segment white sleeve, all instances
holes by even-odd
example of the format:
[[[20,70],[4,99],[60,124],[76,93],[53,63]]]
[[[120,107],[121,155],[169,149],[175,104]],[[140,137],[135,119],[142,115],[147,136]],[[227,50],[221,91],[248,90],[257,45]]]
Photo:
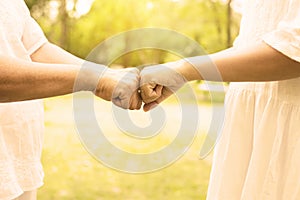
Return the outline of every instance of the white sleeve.
[[[41,46],[47,42],[47,40],[42,30],[36,21],[30,16],[28,16],[28,18],[26,21],[26,22],[22,38],[22,41],[29,55],[30,55],[40,48]]]
[[[288,11],[286,15],[275,30],[267,34],[263,37],[264,42],[265,42],[272,47],[290,58],[296,61],[300,62],[300,0],[290,0]]]

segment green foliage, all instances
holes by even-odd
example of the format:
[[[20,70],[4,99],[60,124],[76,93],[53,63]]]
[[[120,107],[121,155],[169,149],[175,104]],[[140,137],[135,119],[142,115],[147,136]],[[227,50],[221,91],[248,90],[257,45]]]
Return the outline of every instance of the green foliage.
[[[37,8],[42,9],[44,9],[49,2],[51,0],[25,0],[26,3],[29,9],[29,10],[33,10],[34,6],[37,10]]]
[[[208,0],[129,0],[95,0],[89,12],[78,19],[71,14],[77,9],[69,10],[66,9],[66,0],[26,0],[27,3],[33,15],[41,25],[49,40],[61,46],[72,53],[80,57],[85,58],[93,48],[106,39],[121,32],[138,28],[149,27],[167,28],[186,35],[196,41],[209,53],[221,50],[227,48],[227,5],[218,1]],[[131,66],[140,65],[151,62],[162,62],[169,57],[165,52],[154,50],[149,50],[131,54],[117,60],[117,63],[126,66]],[[58,15],[54,19],[50,17],[53,10],[49,5],[50,1],[58,3]],[[238,24],[236,19],[232,23],[233,39],[236,35],[238,30]],[[130,43],[130,40],[124,39],[124,43]],[[153,59],[149,59],[152,55]]]
[[[29,9],[31,10],[33,6],[38,4],[40,0],[27,0],[25,1]]]

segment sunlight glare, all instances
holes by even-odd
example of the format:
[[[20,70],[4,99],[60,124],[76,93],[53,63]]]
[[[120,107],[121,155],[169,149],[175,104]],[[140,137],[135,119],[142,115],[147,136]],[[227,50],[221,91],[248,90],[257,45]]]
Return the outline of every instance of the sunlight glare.
[[[94,1],[95,0],[78,0],[76,6],[76,11],[79,16],[79,17],[88,13],[89,12]]]
[[[154,5],[150,0],[148,3],[147,1],[146,7],[148,10],[152,10],[154,6]]]
[[[56,1],[50,1],[49,4],[50,9],[49,12],[49,16],[51,20],[55,20],[58,14],[59,3]]]

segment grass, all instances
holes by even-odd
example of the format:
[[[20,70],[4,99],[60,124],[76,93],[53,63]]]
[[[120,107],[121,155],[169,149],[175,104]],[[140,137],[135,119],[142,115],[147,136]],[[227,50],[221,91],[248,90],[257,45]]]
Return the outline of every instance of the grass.
[[[45,100],[45,118],[46,126],[43,156],[42,160],[45,172],[45,185],[38,191],[38,200],[45,200],[110,200],[114,199],[127,200],[137,199],[142,200],[200,200],[205,199],[208,185],[209,176],[211,165],[210,156],[204,160],[199,159],[200,148],[204,138],[204,133],[209,123],[210,109],[208,106],[200,106],[200,115],[205,117],[200,118],[198,133],[191,147],[182,158],[173,164],[156,172],[137,175],[124,173],[108,168],[90,156],[81,144],[80,140],[75,130],[72,112],[72,96],[58,97]],[[98,121],[102,122],[103,131],[108,134],[106,135],[114,144],[127,151],[150,152],[168,145],[174,136],[178,124],[180,124],[180,118],[176,112],[180,112],[174,104],[166,103],[163,105],[167,112],[167,122],[164,128],[165,134],[159,135],[153,138],[141,141],[131,138],[120,132],[116,126],[110,118],[111,114],[111,103],[98,100],[95,104]],[[141,111],[135,111],[136,113],[131,115],[133,121],[143,118],[147,119]]]

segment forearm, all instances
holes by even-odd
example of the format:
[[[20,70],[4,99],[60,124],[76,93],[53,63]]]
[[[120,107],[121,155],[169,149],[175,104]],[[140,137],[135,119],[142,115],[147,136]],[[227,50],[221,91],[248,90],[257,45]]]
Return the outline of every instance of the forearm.
[[[22,60],[15,58],[4,56],[0,56],[0,102],[7,102],[28,100],[37,99],[62,95],[72,93],[73,91],[74,82],[80,69],[80,65],[60,64],[50,64],[34,63]],[[91,89],[88,81],[92,81],[92,77],[91,74],[87,74],[88,80],[87,78],[87,82],[82,81],[82,90],[87,90]]]
[[[220,81],[221,78],[224,82],[263,81],[273,81],[290,79],[300,77],[300,63],[292,60],[286,56],[264,43],[242,50],[237,50],[233,49],[229,51],[224,51],[207,56],[202,56],[185,59],[190,62],[186,62],[179,68],[179,72],[184,75],[187,80],[202,80],[204,79],[212,81]],[[216,76],[216,71],[211,68],[214,68],[218,70],[220,77]]]

